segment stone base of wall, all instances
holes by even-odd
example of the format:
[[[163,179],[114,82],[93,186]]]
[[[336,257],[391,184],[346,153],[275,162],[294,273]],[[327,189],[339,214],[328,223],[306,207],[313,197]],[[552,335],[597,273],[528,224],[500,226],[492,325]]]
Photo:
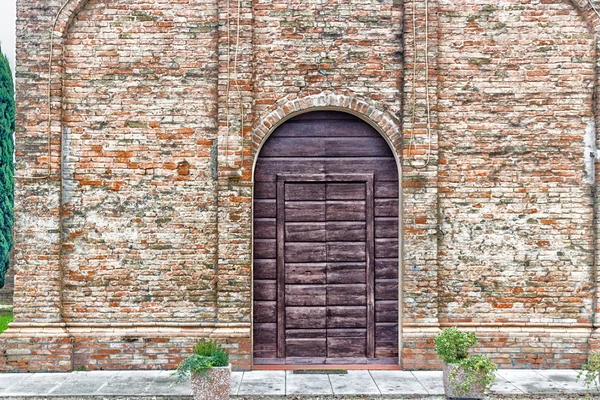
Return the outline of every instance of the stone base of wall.
[[[0,336],[0,372],[67,372],[73,370],[72,361],[73,339],[67,335],[63,329],[57,328],[49,328],[37,330],[23,331],[10,328]]]
[[[506,327],[459,327],[463,330],[476,332],[479,342],[474,352],[488,355],[498,364],[499,368],[514,369],[579,369],[586,361],[593,341],[592,328],[578,328],[530,326],[517,327],[508,326]],[[402,368],[408,370],[422,370],[441,369],[441,364],[435,353],[434,337],[441,331],[437,328],[420,328],[404,327],[403,333]]]
[[[39,325],[33,328],[30,324],[12,324],[0,337],[0,372],[18,372],[71,371],[76,369],[93,370],[146,370],[174,370],[180,361],[191,353],[193,346],[202,338],[212,338],[221,343],[228,349],[234,370],[249,370],[251,366],[251,348],[250,329],[233,326],[205,327],[175,326],[95,326],[80,324],[63,328]]]
[[[223,344],[229,350],[231,362],[235,370],[248,370],[252,368],[250,327],[243,324],[224,324],[217,326],[178,326],[174,324],[167,326],[138,326],[86,324],[74,324],[67,327],[63,324],[13,324],[0,338],[0,372],[45,372],[70,371],[81,368],[87,370],[118,370],[131,369],[140,370],[175,369],[180,360],[189,355],[195,343],[202,338],[213,338]],[[600,333],[589,328],[526,327],[481,327],[460,329],[477,332],[479,343],[475,352],[489,355],[500,368],[533,368],[578,369],[586,362],[589,350],[600,350]],[[434,337],[441,331],[435,327],[414,328],[404,327],[401,367],[406,370],[440,370],[441,364],[435,353]]]

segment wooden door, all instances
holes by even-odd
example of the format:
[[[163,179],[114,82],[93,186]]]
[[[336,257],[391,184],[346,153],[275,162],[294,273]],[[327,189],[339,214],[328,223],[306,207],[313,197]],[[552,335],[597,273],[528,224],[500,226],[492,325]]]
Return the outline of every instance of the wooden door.
[[[260,154],[255,175],[254,232],[254,355],[256,364],[275,363],[354,363],[397,362],[398,350],[397,330],[398,326],[398,177],[394,158],[387,144],[373,128],[356,117],[336,112],[321,112],[302,115],[287,122],[274,132]]]

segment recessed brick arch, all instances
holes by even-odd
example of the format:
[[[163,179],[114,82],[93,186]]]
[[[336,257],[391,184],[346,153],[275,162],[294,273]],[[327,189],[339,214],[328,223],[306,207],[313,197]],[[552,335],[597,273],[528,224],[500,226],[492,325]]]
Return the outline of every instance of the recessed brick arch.
[[[68,30],[68,28],[79,12],[90,0],[67,0],[62,6],[59,10],[54,28],[54,34],[58,34],[60,37],[64,37]]]
[[[330,91],[325,91],[317,94],[309,94],[292,98],[288,97],[284,98],[272,105],[262,117],[258,119],[253,128],[253,153],[255,159],[271,133],[280,125],[294,116],[308,112],[320,110],[333,110],[345,112],[359,117],[379,131],[394,151],[396,159],[400,160],[401,135],[400,130],[400,122],[386,111],[382,110],[375,104],[365,99],[346,93],[337,93]]]
[[[588,0],[568,0],[565,2],[572,4],[576,10],[577,9],[580,14],[584,19],[588,25],[589,29],[597,34],[600,32],[600,17],[596,13]]]

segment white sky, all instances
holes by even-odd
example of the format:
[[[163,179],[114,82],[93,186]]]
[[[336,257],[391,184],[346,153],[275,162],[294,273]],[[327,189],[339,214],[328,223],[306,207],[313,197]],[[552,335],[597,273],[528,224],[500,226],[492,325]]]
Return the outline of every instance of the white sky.
[[[13,73],[15,72],[15,33],[16,11],[16,0],[0,0],[0,43],[2,48],[2,52],[8,57]]]

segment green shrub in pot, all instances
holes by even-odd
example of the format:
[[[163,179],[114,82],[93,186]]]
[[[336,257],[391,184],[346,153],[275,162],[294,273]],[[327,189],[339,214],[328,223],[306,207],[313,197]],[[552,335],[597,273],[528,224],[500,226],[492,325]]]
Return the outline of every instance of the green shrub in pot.
[[[466,333],[454,327],[444,329],[435,339],[435,351],[444,364],[444,385],[447,398],[481,399],[486,390],[490,389],[494,382],[497,366],[485,355],[469,355],[468,350],[478,342],[474,333]]]
[[[192,355],[181,361],[175,373],[178,383],[184,381],[191,375],[192,389],[195,400],[225,400],[229,399],[229,395],[231,383],[231,366],[229,363],[229,356],[226,350],[219,344],[210,339],[204,339],[195,345]]]

